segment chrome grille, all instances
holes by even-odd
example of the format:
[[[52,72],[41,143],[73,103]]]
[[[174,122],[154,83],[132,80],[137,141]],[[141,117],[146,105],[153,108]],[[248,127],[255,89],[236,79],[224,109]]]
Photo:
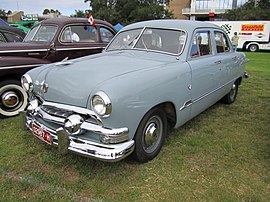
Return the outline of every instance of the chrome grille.
[[[66,118],[74,113],[71,111],[61,109],[51,106],[47,106],[41,105],[41,107],[40,107],[43,111],[52,116],[56,116],[62,118]]]
[[[52,117],[51,121],[54,122],[60,123],[59,122],[63,123],[63,121],[71,115],[74,114],[80,114],[85,120],[86,121],[90,123],[93,123],[98,125],[98,122],[96,118],[91,116],[92,115],[87,115],[78,113],[74,111],[64,109],[53,106],[47,105],[40,105],[40,110],[41,110]]]

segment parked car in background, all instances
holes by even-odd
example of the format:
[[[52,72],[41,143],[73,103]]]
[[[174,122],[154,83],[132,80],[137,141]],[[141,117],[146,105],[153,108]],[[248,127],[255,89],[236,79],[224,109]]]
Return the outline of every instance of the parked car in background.
[[[2,42],[22,42],[26,34],[24,31],[18,28],[13,27],[9,26],[0,26],[0,43],[2,46]]]
[[[163,145],[169,127],[176,128],[182,125],[215,103],[220,100],[229,104],[235,101],[239,87],[245,74],[245,64],[247,60],[244,54],[239,52],[233,52],[230,40],[224,31],[219,27],[210,23],[180,20],[157,20],[136,23],[123,28],[111,42],[103,53],[43,66],[30,71],[22,76],[22,85],[29,95],[29,103],[25,115],[25,125],[32,133],[43,141],[51,145],[57,145],[63,153],[70,151],[92,158],[107,161],[118,161],[131,154],[140,162],[146,162],[157,156]]]
[[[22,25],[13,23],[9,23],[10,26],[13,27],[18,28],[22,30],[23,30],[26,34],[29,30],[30,29]]]
[[[91,26],[86,18],[56,18],[42,21],[34,25],[22,42],[12,43],[2,43],[0,47],[0,117],[10,117],[18,114],[19,110],[23,110],[26,106],[27,102],[27,96],[21,87],[20,83],[20,79],[23,74],[29,70],[43,64],[60,61],[64,59],[71,59],[88,55],[99,53],[103,50],[116,33],[114,27],[110,24],[104,21],[99,20],[95,20],[95,26]]]

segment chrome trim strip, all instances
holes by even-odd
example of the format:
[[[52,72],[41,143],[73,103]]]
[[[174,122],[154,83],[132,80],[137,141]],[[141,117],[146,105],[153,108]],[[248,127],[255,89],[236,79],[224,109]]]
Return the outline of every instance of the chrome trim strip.
[[[180,111],[192,105],[192,100],[189,100],[185,102],[183,106],[179,108]]]
[[[237,79],[234,79],[230,81],[225,84],[224,84],[221,86],[201,96],[193,100],[189,100],[184,103],[183,106],[182,106],[178,109],[181,111],[186,108],[199,101],[212,94],[219,90],[225,86],[229,85],[230,83],[235,81]]]
[[[85,47],[83,48],[58,48],[54,49],[57,51],[72,50],[81,50],[96,49],[105,49],[105,47]]]
[[[98,134],[106,135],[110,136],[110,135],[114,136],[123,135],[127,135],[128,133],[128,128],[126,127],[113,129],[109,128],[105,128],[102,126],[97,125],[92,123],[84,122],[83,122],[81,126],[81,128],[86,130],[91,131]]]
[[[199,97],[193,100],[193,103],[195,103],[212,94],[219,90],[225,86],[229,85],[230,83],[235,81],[237,79],[234,79],[226,83],[221,86],[220,86],[217,88]]]
[[[46,52],[50,50],[48,49],[34,49],[32,50],[12,50],[0,51],[0,53],[13,53],[16,52],[14,53],[19,52]]]
[[[44,64],[35,64],[33,65],[25,65],[11,66],[0,67],[0,70],[5,69],[13,69],[17,68],[30,67],[35,67],[43,65],[46,65]]]
[[[14,50],[0,51],[0,53],[10,53],[25,52],[29,53],[30,52],[47,52],[50,50],[48,49],[34,49],[32,50]],[[59,50],[61,51],[66,50],[80,50],[95,49],[105,49],[105,47],[101,47],[100,46],[96,47],[91,47],[75,48],[57,48],[54,50],[58,51],[56,50],[60,51]]]

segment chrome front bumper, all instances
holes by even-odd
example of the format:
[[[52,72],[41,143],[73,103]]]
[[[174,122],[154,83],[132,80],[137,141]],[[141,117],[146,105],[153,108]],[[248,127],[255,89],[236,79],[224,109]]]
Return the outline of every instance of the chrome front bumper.
[[[24,121],[26,128],[33,132],[32,125],[33,123],[37,125],[42,129],[48,131],[51,135],[51,139],[52,145],[57,146],[59,151],[62,153],[66,153],[69,151],[85,156],[96,159],[104,161],[114,162],[119,161],[126,157],[132,153],[134,149],[134,140],[129,140],[121,143],[113,144],[109,144],[99,143],[91,141],[84,139],[79,135],[75,136],[69,135],[61,126],[55,130],[52,129],[39,122],[37,116],[40,118],[40,114],[44,119],[45,114],[29,113],[26,111],[20,112],[24,118]],[[111,129],[105,128],[99,125],[91,123],[84,123],[87,125],[81,125],[91,131],[109,138],[115,136],[127,133],[127,128]]]

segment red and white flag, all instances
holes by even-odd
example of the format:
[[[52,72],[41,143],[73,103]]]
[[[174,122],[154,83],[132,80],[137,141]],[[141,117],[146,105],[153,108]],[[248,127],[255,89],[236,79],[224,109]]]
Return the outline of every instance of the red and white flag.
[[[88,17],[88,22],[93,26],[95,26],[94,18],[93,18],[92,14],[89,14]]]

